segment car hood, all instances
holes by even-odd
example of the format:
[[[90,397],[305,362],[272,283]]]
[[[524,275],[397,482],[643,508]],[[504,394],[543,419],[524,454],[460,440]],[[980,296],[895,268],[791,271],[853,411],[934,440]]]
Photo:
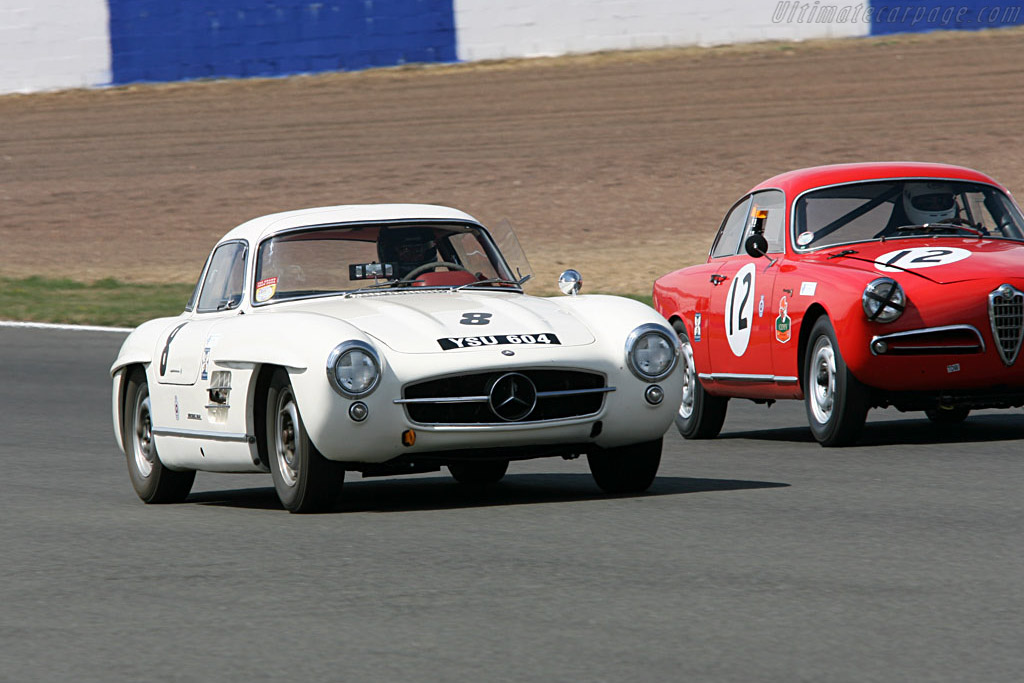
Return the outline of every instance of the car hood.
[[[500,335],[554,335],[561,346],[575,346],[593,343],[595,338],[587,324],[571,312],[547,299],[520,294],[493,292],[408,292],[366,295],[301,302],[299,309],[344,320],[396,351],[404,353],[429,353],[441,351],[446,346],[456,346],[450,352],[467,352],[480,347],[439,341],[489,338],[484,343]]]
[[[1002,273],[1017,273],[1024,262],[1024,243],[997,239],[941,238],[887,240],[883,242],[846,245],[816,252],[813,260],[837,266],[873,272],[881,276],[891,276],[896,273],[908,273],[941,284],[947,284],[996,277]]]

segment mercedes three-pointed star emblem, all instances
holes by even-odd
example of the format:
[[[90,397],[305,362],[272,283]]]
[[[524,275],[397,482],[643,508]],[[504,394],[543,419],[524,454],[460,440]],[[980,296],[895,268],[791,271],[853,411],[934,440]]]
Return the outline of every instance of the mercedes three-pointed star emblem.
[[[517,421],[526,418],[533,410],[536,405],[537,399],[536,387],[530,379],[521,373],[505,373],[493,383],[489,393],[488,403],[493,413],[504,421]]]

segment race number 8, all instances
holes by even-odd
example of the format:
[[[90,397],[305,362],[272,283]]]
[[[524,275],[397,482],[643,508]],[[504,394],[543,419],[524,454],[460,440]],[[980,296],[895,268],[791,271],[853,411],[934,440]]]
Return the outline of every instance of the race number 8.
[[[729,345],[734,355],[741,356],[745,353],[749,344],[753,311],[756,276],[755,265],[750,262],[739,270],[731,285],[727,295],[725,307],[725,316],[726,334]]]
[[[467,325],[488,325],[492,314],[479,312],[469,312],[464,314],[460,321],[460,324]]]

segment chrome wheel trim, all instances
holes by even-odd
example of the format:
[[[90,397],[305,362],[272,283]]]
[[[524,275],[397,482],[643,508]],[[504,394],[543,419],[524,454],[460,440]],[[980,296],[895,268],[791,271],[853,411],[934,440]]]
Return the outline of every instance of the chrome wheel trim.
[[[690,342],[685,339],[681,339],[681,353],[680,355],[684,379],[682,399],[678,413],[681,418],[688,419],[692,416],[694,408],[694,402],[697,389],[697,379],[694,365],[692,349]]]
[[[136,470],[141,477],[148,478],[153,472],[156,457],[152,431],[151,404],[148,394],[141,400],[136,400],[134,419],[133,458]]]
[[[275,454],[281,478],[286,485],[290,487],[295,486],[300,474],[300,464],[302,438],[300,422],[296,404],[290,388],[283,388],[278,396],[276,412],[274,436]]]
[[[832,417],[836,395],[836,368],[835,355],[831,341],[828,337],[822,336],[815,343],[810,370],[810,407],[815,420],[821,424],[827,424]]]

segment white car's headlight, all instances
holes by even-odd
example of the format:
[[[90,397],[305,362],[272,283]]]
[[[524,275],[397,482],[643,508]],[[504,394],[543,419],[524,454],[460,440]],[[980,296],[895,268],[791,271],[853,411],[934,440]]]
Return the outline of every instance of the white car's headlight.
[[[885,277],[873,280],[866,286],[862,296],[863,309],[869,320],[882,323],[891,322],[899,318],[904,310],[906,302],[906,297],[902,288],[898,282],[891,278]]]
[[[327,373],[330,384],[339,394],[349,398],[359,398],[370,394],[376,387],[380,378],[380,361],[377,352],[370,344],[356,340],[343,343],[334,348],[328,358],[327,365]]]
[[[655,381],[664,378],[674,369],[678,358],[678,343],[676,337],[660,325],[649,323],[638,327],[631,332],[626,343],[626,360],[632,372],[639,378],[645,381]]]

